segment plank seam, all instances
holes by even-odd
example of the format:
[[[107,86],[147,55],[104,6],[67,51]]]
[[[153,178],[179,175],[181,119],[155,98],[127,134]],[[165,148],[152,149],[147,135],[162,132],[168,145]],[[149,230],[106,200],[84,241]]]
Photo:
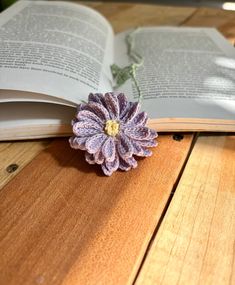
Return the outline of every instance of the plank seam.
[[[180,21],[179,26],[181,26],[185,24],[193,18],[197,13],[199,9],[197,9],[193,12],[192,13],[192,14],[187,17],[181,22]]]
[[[192,143],[190,147],[184,162],[175,181],[175,182],[173,185],[172,190],[168,199],[165,205],[159,220],[157,223],[152,235],[150,239],[146,248],[146,250],[140,263],[139,267],[132,283],[134,285],[136,282],[143,266],[150,250],[153,242],[154,241],[162,222],[167,212],[169,206],[171,202],[184,171],[190,156],[195,145],[197,140],[200,133],[195,133],[193,139]]]

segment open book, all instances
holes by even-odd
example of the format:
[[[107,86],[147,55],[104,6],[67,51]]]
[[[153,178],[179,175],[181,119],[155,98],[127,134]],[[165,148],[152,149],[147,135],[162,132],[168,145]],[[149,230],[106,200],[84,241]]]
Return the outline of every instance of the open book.
[[[127,31],[115,36],[110,23],[100,14],[92,9],[79,5],[66,2],[20,1],[11,7],[0,15],[0,140],[20,139],[70,135],[72,130],[70,122],[74,118],[76,105],[87,99],[89,93],[105,93],[113,90],[114,83],[112,77],[110,66],[114,63],[122,67],[130,64],[125,39]],[[137,70],[137,78],[144,97],[141,108],[149,114],[149,126],[159,131],[235,131],[235,50],[219,32],[214,29],[205,28],[147,27],[139,29],[134,38],[135,49],[144,59],[144,64]],[[132,101],[138,101],[138,94],[134,84],[129,80],[119,89]]]

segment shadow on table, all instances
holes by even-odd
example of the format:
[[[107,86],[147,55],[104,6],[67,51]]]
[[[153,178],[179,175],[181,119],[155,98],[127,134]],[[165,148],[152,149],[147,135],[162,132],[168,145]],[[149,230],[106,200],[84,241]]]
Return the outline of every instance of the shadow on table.
[[[124,197],[131,197],[132,193],[134,198],[134,185],[138,183],[138,179],[133,179],[134,173],[128,173],[118,172],[114,175],[110,177],[104,176],[99,165],[89,165],[85,160],[83,151],[71,149],[67,139],[57,139],[44,151],[50,155],[50,163],[51,167],[55,167],[57,174],[52,179],[46,190],[49,198],[54,191],[53,196],[61,197],[60,203],[64,203],[54,220],[50,226],[57,228],[54,242],[57,243],[58,251],[54,252],[54,259],[60,261],[56,267],[58,284],[60,285],[65,275],[64,272],[71,272],[72,276],[75,270],[79,277],[84,268],[92,262],[92,256],[101,254],[104,259],[108,257],[112,244],[110,244],[113,235],[113,240],[117,239],[117,232],[124,230],[127,225],[123,225],[121,221],[123,217],[116,217],[113,213],[116,208],[116,213],[120,212],[117,208],[125,207],[128,202]],[[45,248],[45,261],[48,248]],[[129,209],[130,213],[133,209]],[[105,242],[106,237],[108,242]],[[63,259],[61,255],[64,255]]]

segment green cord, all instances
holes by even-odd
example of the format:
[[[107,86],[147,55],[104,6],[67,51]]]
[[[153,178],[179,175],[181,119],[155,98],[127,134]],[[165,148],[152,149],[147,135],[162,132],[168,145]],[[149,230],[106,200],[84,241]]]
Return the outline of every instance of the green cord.
[[[134,51],[134,36],[138,30],[138,28],[135,29],[135,30],[130,33],[126,36],[125,41],[127,45],[127,53],[129,57],[133,62],[133,63],[123,68],[119,67],[118,65],[114,64],[111,65],[111,70],[113,77],[114,78],[116,82],[116,86],[113,88],[116,89],[123,85],[128,79],[132,79],[134,84],[136,87],[138,94],[139,98],[138,101],[141,102],[143,98],[142,93],[140,89],[139,84],[136,77],[136,72],[139,67],[143,65],[144,60],[143,59],[138,53]]]

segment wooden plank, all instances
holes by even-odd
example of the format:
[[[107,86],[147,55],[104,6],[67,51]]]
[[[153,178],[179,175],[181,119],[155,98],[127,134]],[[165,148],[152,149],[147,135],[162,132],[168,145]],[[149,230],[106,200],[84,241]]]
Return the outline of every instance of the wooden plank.
[[[233,18],[234,19],[229,20],[225,23],[220,26],[219,29],[222,34],[223,32],[223,34],[234,46],[235,48],[235,14]]]
[[[172,141],[170,136],[160,136],[160,145],[152,158],[140,162],[141,167],[129,173],[118,173],[110,178],[99,176],[101,172],[85,164],[82,158],[82,154],[69,149],[65,141],[59,140],[47,150],[43,152],[35,159],[0,192],[1,205],[0,210],[0,252],[2,259],[0,273],[0,284],[61,284],[65,285],[82,284],[127,284],[133,281],[144,254],[149,241],[159,220],[189,149],[193,137],[189,135],[181,142]],[[190,8],[159,9],[160,6],[144,5],[139,8],[135,5],[129,4],[102,4],[97,3],[96,6],[113,24],[116,32],[138,25],[178,25],[184,22],[196,9]]]
[[[81,2],[86,5],[94,8],[106,17],[110,22],[115,32],[119,32],[138,26],[145,26],[168,25],[177,26],[195,12],[198,9],[191,7],[178,7],[157,5],[143,4],[117,3],[107,3],[97,3]]]
[[[189,150],[192,140],[192,135],[185,135],[184,139],[179,142],[172,139],[171,135],[161,135],[159,139],[159,144],[151,158],[140,160],[138,168],[126,173],[118,172],[110,177],[103,177],[99,166],[90,166],[84,160],[84,152],[71,150],[66,140],[58,140],[40,154],[29,164],[10,182],[0,191],[0,254],[1,258],[0,269],[0,284],[47,284],[51,285],[58,284],[68,285],[83,284],[128,284],[132,283],[151,237],[169,197]]]
[[[41,141],[17,142],[0,143],[0,189],[7,183],[17,174],[23,169],[25,165],[26,165],[43,149],[50,143],[50,140],[45,140]],[[15,171],[11,172],[7,172],[7,167],[11,165],[15,163],[18,167]]]
[[[167,212],[149,252],[137,280],[136,284],[207,284],[235,284],[235,266],[234,261],[235,257],[234,246],[235,218],[235,136],[211,136],[209,137],[200,137],[197,142],[192,152],[182,177]]]
[[[35,159],[0,192],[1,205],[0,210],[0,254],[2,258],[0,273],[0,284],[70,284],[112,284],[132,282],[145,251],[146,247],[164,208],[191,144],[192,136],[188,134],[182,142],[173,141],[171,136],[160,137],[160,145],[153,157],[147,160],[140,161],[141,167],[129,173],[118,173],[109,179],[99,176],[100,172],[84,163],[82,154],[69,149],[67,143],[59,140],[50,148]],[[98,3],[97,7],[115,26],[115,31],[120,31],[138,24],[155,24],[162,23],[169,24],[167,17],[163,19],[161,11],[156,14],[157,8],[152,9],[151,5],[144,10],[152,14],[147,17],[141,16],[132,24],[133,16],[137,9],[134,5],[108,4],[103,5]],[[179,23],[191,14],[192,9],[182,9],[185,13],[170,15],[171,23]],[[168,161],[169,157],[174,157],[174,160]]]
[[[208,8],[200,8],[190,17],[185,21],[184,25],[190,26],[203,27],[214,27],[218,29],[233,45],[235,41],[235,15],[234,11],[226,11],[218,9]]]
[[[187,20],[187,25],[192,26],[211,27],[215,27],[219,28],[222,25],[235,18],[234,11],[226,11],[221,9],[213,8],[198,8],[196,12]]]

